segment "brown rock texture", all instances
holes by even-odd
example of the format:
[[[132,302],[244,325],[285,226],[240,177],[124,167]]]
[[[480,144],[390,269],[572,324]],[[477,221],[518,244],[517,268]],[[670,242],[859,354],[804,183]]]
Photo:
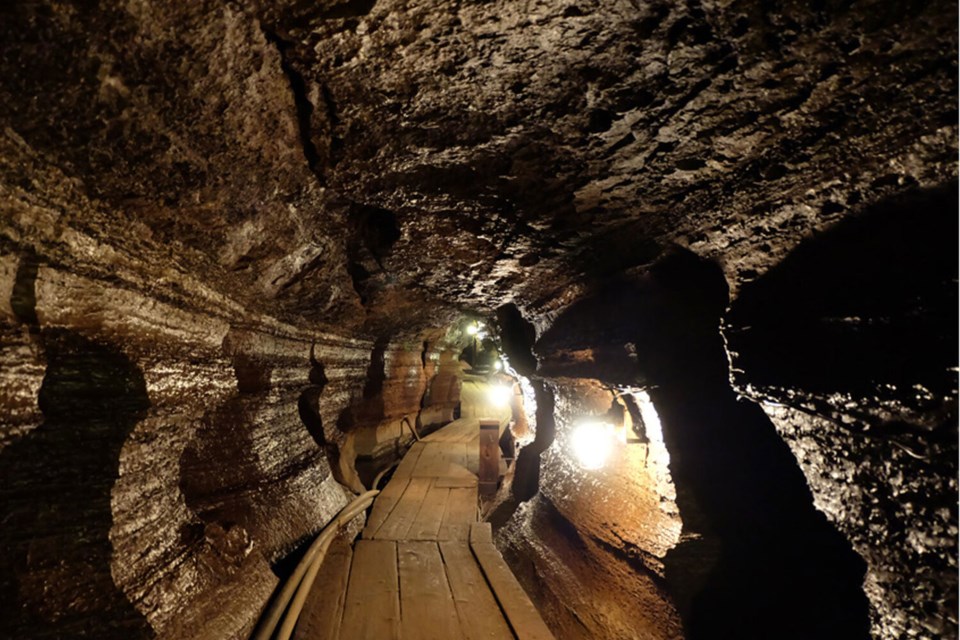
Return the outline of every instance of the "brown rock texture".
[[[0,635],[29,638],[245,637],[297,549],[368,481],[363,465],[377,466],[404,450],[413,425],[428,431],[457,411],[464,318],[496,318],[510,361],[536,396],[534,440],[517,458],[516,512],[497,540],[556,628],[573,637],[956,638],[957,432],[956,288],[957,6],[945,1],[696,2],[297,0],[220,2],[37,0],[0,6],[0,597],[6,605]],[[663,417],[663,454],[588,475],[571,464],[564,445],[578,416],[616,413],[614,396],[643,390]]]
[[[559,638],[683,638],[681,624],[664,581],[664,556],[679,540],[681,526],[662,440],[655,438],[652,443],[617,446],[608,463],[601,469],[584,469],[577,463],[570,436],[578,421],[587,415],[603,416],[614,402],[612,393],[596,381],[584,379],[560,379],[554,384],[555,414],[560,425],[553,445],[541,455],[540,493],[522,506],[499,534],[498,544]]]
[[[243,636],[278,580],[270,568],[347,502],[344,491],[333,481],[323,455],[297,415],[297,396],[309,383],[311,344],[321,344],[337,355],[328,361],[328,376],[342,384],[358,370],[361,382],[371,344],[315,332],[311,335],[266,317],[249,315],[234,302],[170,266],[157,274],[156,245],[149,243],[140,255],[80,231],[70,223],[96,209],[83,199],[52,204],[21,196],[6,228],[5,289],[12,292],[10,312],[3,315],[6,359],[19,384],[5,388],[16,411],[4,413],[3,432],[4,528],[3,594],[15,613],[4,617],[4,632],[20,637]],[[343,401],[335,396],[325,403],[333,414]],[[46,216],[51,226],[35,224]]]

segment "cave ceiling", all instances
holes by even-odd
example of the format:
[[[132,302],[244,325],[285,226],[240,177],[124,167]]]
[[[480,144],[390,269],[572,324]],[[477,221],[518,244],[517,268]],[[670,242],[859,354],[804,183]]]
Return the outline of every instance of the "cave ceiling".
[[[674,245],[722,262],[733,296],[741,285],[766,272],[804,239],[892,193],[942,184],[953,176],[956,151],[956,55],[956,5],[944,2],[787,2],[775,9],[757,0],[661,3],[618,0],[613,2],[349,0],[345,2],[114,2],[16,3],[1,10],[0,115],[5,124],[2,170],[16,200],[42,199],[67,224],[136,251],[168,257],[170,268],[193,272],[249,305],[290,320],[336,326],[371,334],[413,329],[463,309],[489,310],[512,300],[530,318],[548,318],[612,274],[642,270]]]

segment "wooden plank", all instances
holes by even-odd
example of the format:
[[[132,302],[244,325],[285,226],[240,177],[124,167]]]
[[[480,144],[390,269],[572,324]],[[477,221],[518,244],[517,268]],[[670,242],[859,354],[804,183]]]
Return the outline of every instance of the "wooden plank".
[[[442,475],[446,465],[445,458],[445,454],[448,443],[442,442],[431,442],[425,446],[415,467],[412,472],[413,477],[427,477],[432,478]]]
[[[450,490],[446,488],[440,488],[432,485],[428,490],[420,508],[405,538],[412,540],[437,540],[446,508]]]
[[[446,442],[431,442],[424,449],[416,466],[412,473],[413,477],[446,477],[450,476],[461,477],[465,475],[467,458],[466,445],[462,443]]]
[[[492,495],[496,493],[498,485],[500,452],[499,445],[499,423],[494,420],[480,420],[479,474],[479,487],[482,495]]]
[[[462,443],[467,441],[478,434],[479,430],[479,421],[475,418],[468,418],[463,420],[462,425],[458,428],[453,441]]]
[[[449,443],[444,446],[444,456],[445,464],[437,477],[438,481],[436,486],[453,487],[468,487],[475,486],[477,482],[477,476],[467,468],[467,456],[466,445],[462,443]]]
[[[474,526],[471,530],[470,547],[511,627],[519,640],[555,640],[553,635],[493,544],[483,540],[485,532],[483,528]]]
[[[409,483],[410,479],[406,477],[394,477],[376,498],[371,512],[363,531],[363,537],[368,539],[376,537],[376,533],[386,520],[399,502]]]
[[[445,438],[446,442],[461,442],[465,435],[473,432],[476,428],[476,420],[471,418],[460,418],[443,429],[446,431]]]
[[[462,435],[459,441],[467,444],[479,437],[479,419],[472,419],[468,429],[463,430]]]
[[[394,508],[382,525],[373,536],[375,539],[398,540],[404,539],[421,507],[422,503],[431,484],[432,480],[428,478],[411,478],[408,485],[399,502]]]
[[[465,434],[469,434],[477,428],[476,423],[476,419],[468,418],[458,418],[430,434],[422,439],[422,442],[428,443],[435,442],[452,442],[461,440]]]
[[[436,542],[420,541],[398,542],[398,554],[401,612],[401,633],[404,640],[455,640],[462,637],[455,607],[451,594],[439,549]],[[378,636],[357,636],[361,638],[378,638]]]
[[[428,444],[438,442],[448,442],[458,434],[453,422],[424,437],[421,441]]]
[[[493,543],[492,532],[492,525],[488,522],[474,522],[470,528],[470,537],[469,537],[471,544],[476,543]]]
[[[336,640],[339,636],[345,601],[353,551],[350,541],[344,537],[337,537],[329,549],[306,601],[293,635],[294,640]]]
[[[477,513],[478,491],[476,485],[471,488],[455,488],[451,489],[447,500],[447,504],[438,536],[439,540],[452,540],[469,541],[470,526],[477,521]]]
[[[479,475],[479,452],[480,448],[479,437],[479,430],[474,438],[466,443],[467,451],[467,469],[473,473]]]
[[[454,467],[450,466],[446,475],[436,478],[434,486],[446,488],[468,488],[477,486],[478,480],[477,476],[464,467]]]
[[[470,548],[466,541],[447,541],[439,543],[463,636],[468,640],[513,640],[513,636]]]
[[[356,543],[339,638],[343,640],[354,640],[369,638],[396,640],[400,639],[400,606],[396,543],[391,541],[369,540],[360,540]]]
[[[444,459],[448,465],[463,467],[465,468],[467,456],[465,443],[451,442],[444,447]]]
[[[416,466],[420,456],[426,446],[423,442],[417,442],[410,448],[394,473],[391,481],[400,478],[410,478],[413,470]]]

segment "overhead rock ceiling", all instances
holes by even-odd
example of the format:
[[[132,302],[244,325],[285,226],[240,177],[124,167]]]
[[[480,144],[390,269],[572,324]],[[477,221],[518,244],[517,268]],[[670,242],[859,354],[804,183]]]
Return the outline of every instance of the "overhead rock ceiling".
[[[536,388],[538,433],[526,459],[554,488],[537,494],[536,473],[499,541],[540,601],[585,638],[643,628],[646,637],[699,637],[729,589],[760,575],[738,566],[811,530],[837,555],[779,558],[780,567],[814,566],[799,588],[810,603],[840,595],[836,620],[879,638],[956,637],[957,6],[945,1],[682,2],[306,0],[228,2],[37,0],[0,6],[0,483],[6,488],[0,594],[19,607],[2,631],[51,638],[97,631],[100,637],[242,637],[251,628],[287,557],[358,488],[357,447],[392,451],[407,438],[404,425],[450,418],[457,399],[458,317],[498,314],[504,347]],[[557,447],[577,414],[613,405],[612,387],[647,388],[664,415],[664,458],[610,473],[638,511],[612,514],[583,508],[591,493]],[[752,508],[783,499],[802,532]],[[833,559],[844,566],[834,591],[815,589]],[[610,601],[612,614],[577,616],[574,603]],[[597,560],[568,567],[556,560],[578,548]],[[719,566],[698,602],[698,568]],[[733,628],[748,605],[727,602]],[[739,637],[769,637],[757,621]],[[720,453],[699,465],[704,441]],[[598,590],[575,593],[579,579],[596,582]],[[754,548],[740,537],[762,526]],[[91,478],[75,496],[60,489]],[[752,585],[758,597],[788,594]]]
[[[9,131],[65,174],[115,228],[135,242],[155,242],[171,248],[185,268],[202,269],[256,303],[276,299],[284,316],[377,330],[405,326],[429,300],[488,309],[511,299],[536,318],[563,307],[593,280],[649,263],[673,243],[723,261],[733,289],[765,272],[802,239],[893,191],[942,183],[953,174],[956,74],[954,8],[950,3],[833,2],[793,3],[772,9],[764,3],[380,2],[161,3],[30,3],[4,8],[1,111]]]

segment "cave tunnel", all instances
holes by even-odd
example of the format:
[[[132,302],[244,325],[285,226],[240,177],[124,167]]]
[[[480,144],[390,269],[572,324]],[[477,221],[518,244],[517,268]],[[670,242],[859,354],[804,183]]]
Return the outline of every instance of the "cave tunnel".
[[[0,5],[0,635],[17,639],[546,638],[581,640],[937,640],[958,638],[958,236],[957,5],[943,1],[759,2],[360,0],[221,2],[35,0]]]

